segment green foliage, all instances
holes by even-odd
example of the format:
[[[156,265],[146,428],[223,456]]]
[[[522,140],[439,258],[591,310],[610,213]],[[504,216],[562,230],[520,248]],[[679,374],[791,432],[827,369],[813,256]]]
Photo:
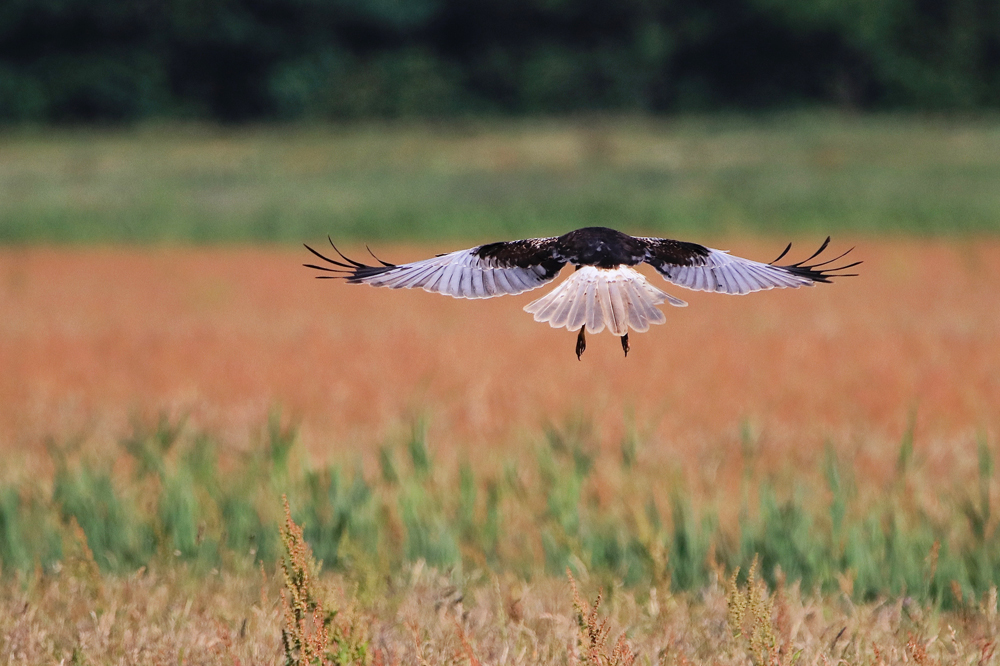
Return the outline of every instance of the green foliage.
[[[146,563],[158,546],[152,523],[143,520],[138,499],[135,495],[128,496],[117,489],[106,466],[71,469],[66,465],[61,465],[57,471],[53,485],[52,502],[63,521],[76,520],[84,532],[95,559],[102,568],[121,571],[133,570]]]
[[[30,0],[7,0],[0,14],[0,121],[127,121],[154,118],[197,118],[223,120],[397,118],[605,111],[654,112],[700,109],[761,108],[808,103],[846,106],[966,109],[1000,104],[998,58],[1000,11],[992,0],[929,3],[918,0],[657,0],[629,3],[601,0],[481,2],[471,6],[461,0],[315,2],[307,0],[186,0],[148,5],[108,0],[65,0],[40,4]]]
[[[0,565],[6,570],[30,571],[38,562],[49,565],[59,560],[62,555],[62,549],[58,519],[54,514],[51,505],[38,489],[22,489],[8,485],[0,489]]]
[[[70,556],[64,544],[80,542],[93,566],[109,572],[129,572],[149,564],[249,571],[257,561],[274,562],[282,555],[274,497],[287,493],[311,550],[328,569],[347,571],[372,581],[408,562],[423,561],[441,570],[508,569],[530,576],[569,570],[606,582],[645,587],[667,581],[674,589],[699,589],[718,577],[720,567],[732,569],[759,557],[759,575],[770,584],[799,580],[805,589],[843,590],[861,600],[902,594],[945,606],[986,593],[1000,576],[1000,540],[992,507],[993,453],[984,437],[978,444],[978,480],[966,495],[944,500],[951,512],[931,511],[913,497],[921,462],[910,433],[902,442],[906,460],[888,486],[874,496],[860,493],[852,468],[840,461],[829,445],[817,477],[826,479],[826,492],[784,486],[744,473],[739,529],[726,528],[710,506],[695,505],[682,485],[663,485],[663,470],[618,465],[614,455],[597,455],[592,427],[580,420],[548,429],[533,464],[514,460],[498,475],[466,462],[450,473],[436,464],[422,426],[406,444],[409,463],[370,476],[335,465],[313,468],[303,463],[295,445],[295,430],[274,417],[253,453],[222,455],[210,437],[166,420],[123,439],[114,472],[111,460],[82,455],[75,447],[51,447],[56,467],[50,487],[27,480],[0,485],[0,562],[5,572],[56,569]],[[666,490],[669,504],[658,505],[655,489]],[[393,460],[392,448],[383,447],[382,461]]]

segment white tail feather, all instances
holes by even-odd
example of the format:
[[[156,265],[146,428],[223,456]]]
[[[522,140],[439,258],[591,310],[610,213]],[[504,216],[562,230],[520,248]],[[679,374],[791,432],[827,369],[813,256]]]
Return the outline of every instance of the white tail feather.
[[[549,293],[525,306],[525,311],[533,314],[535,321],[547,322],[553,327],[575,331],[585,326],[588,333],[597,333],[607,328],[616,336],[626,335],[629,327],[638,332],[645,332],[651,324],[663,324],[667,318],[656,306],[666,301],[675,306],[686,306],[685,302],[669,295],[648,283],[643,275],[629,267],[621,266],[615,269],[602,269],[591,266],[585,266],[576,271]]]

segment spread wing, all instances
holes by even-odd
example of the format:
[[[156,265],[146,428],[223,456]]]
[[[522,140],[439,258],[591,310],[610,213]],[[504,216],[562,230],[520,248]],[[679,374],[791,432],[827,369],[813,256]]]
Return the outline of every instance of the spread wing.
[[[328,257],[306,245],[307,249],[326,263],[323,265],[305,264],[305,266],[327,273],[316,277],[345,279],[348,283],[359,283],[392,288],[418,288],[459,298],[484,298],[521,293],[538,287],[554,279],[566,262],[559,255],[555,237],[486,244],[470,249],[462,250],[407,264],[395,265],[371,256],[380,264],[370,266],[347,258],[329,241],[340,260]]]
[[[767,264],[733,256],[726,252],[691,243],[655,238],[641,238],[647,248],[645,262],[651,265],[669,282],[694,290],[736,294],[742,294],[775,288],[795,288],[812,285],[818,282],[829,283],[832,278],[856,276],[843,271],[858,265],[860,261],[831,267],[852,250],[828,260],[812,263],[829,246],[829,236],[817,251],[807,259],[789,265],[776,265],[792,247],[790,243],[777,259]]]

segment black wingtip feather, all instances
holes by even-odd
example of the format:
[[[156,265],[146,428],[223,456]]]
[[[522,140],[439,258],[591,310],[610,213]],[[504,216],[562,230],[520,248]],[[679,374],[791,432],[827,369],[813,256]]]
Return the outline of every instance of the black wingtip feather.
[[[818,263],[812,265],[813,268],[824,266],[837,261],[841,259],[855,249],[853,247],[839,255],[831,259]]]
[[[303,264],[303,266],[309,268],[318,270],[326,272],[341,272],[339,270],[313,264]]]
[[[370,247],[366,243],[366,249],[373,258],[385,267],[390,268],[395,268],[396,266],[395,264],[389,263],[382,260],[374,254]]]
[[[350,264],[357,268],[362,268],[366,267],[365,265],[350,259],[343,254],[336,246],[333,242],[331,237],[328,236],[329,243],[334,250],[339,256]]]
[[[785,270],[789,273],[801,277],[808,278],[814,282],[829,283],[835,278],[859,276],[856,274],[848,274],[841,272],[862,264],[860,260],[844,265],[827,268],[822,268],[842,259],[855,249],[853,247],[834,258],[811,264],[809,262],[818,257],[830,244],[832,238],[828,236],[819,249],[807,258],[791,264],[776,267]],[[784,257],[792,245],[789,244],[785,251],[770,264],[775,265],[777,261]]]
[[[353,260],[344,255],[336,246],[328,235],[328,240],[332,248],[343,261],[339,261],[323,254],[306,244],[303,245],[307,250],[320,259],[337,268],[312,264],[302,264],[306,267],[328,273],[335,273],[339,275],[320,275],[315,277],[327,279],[343,279],[352,283],[362,282],[366,278],[381,274],[393,269],[395,265],[376,258],[383,266],[370,266]]]
[[[813,259],[823,252],[829,245],[832,237],[828,236],[821,245],[819,249],[815,253],[809,257],[806,261],[809,261]]]
[[[772,265],[781,260],[790,250],[793,244],[789,242],[785,249],[781,252],[777,258],[770,262]]]
[[[322,260],[334,265],[344,267],[348,267],[343,264],[328,257],[322,254],[307,244],[303,244],[305,248],[314,255]]]

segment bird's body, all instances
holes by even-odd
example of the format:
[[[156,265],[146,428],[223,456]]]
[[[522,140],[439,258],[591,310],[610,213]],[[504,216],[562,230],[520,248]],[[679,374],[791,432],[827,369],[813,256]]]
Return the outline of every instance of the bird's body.
[[[585,330],[595,334],[607,328],[622,339],[623,349],[628,352],[628,327],[639,332],[648,330],[650,324],[663,324],[666,318],[656,306],[665,302],[681,307],[687,304],[650,284],[633,266],[646,262],[668,281],[688,289],[737,294],[782,287],[795,288],[850,275],[841,272],[861,262],[823,269],[847,254],[819,263],[806,265],[828,247],[829,237],[815,254],[803,261],[783,266],[774,265],[790,250],[790,244],[774,262],[766,264],[736,257],[698,244],[661,238],[634,237],[605,227],[587,227],[560,236],[491,243],[399,266],[378,260],[379,266],[370,266],[349,259],[333,247],[343,261],[328,258],[306,245],[307,249],[330,265],[305,265],[328,274],[317,276],[392,288],[418,288],[459,298],[484,298],[521,293],[541,286],[553,280],[567,263],[578,269],[553,291],[524,307],[537,321],[578,332],[577,356],[585,349]]]

